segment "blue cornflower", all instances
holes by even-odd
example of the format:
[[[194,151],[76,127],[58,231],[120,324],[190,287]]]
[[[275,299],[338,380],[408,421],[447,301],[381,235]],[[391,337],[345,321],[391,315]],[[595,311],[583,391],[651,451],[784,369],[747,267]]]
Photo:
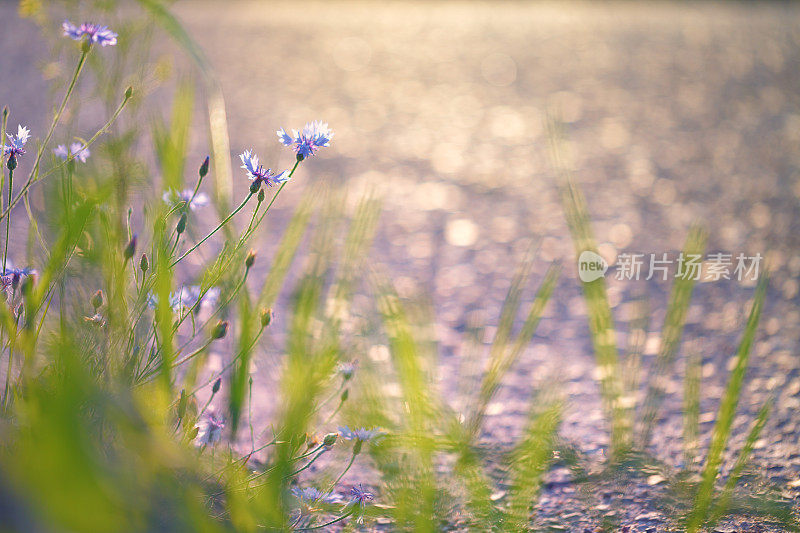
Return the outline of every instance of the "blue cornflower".
[[[332,493],[324,493],[313,487],[302,488],[294,487],[291,490],[292,494],[301,502],[310,503],[320,502],[332,504],[340,502],[341,498],[338,494]]]
[[[106,26],[90,23],[83,23],[79,26],[76,26],[67,20],[62,23],[63,34],[74,40],[79,41],[87,37],[89,44],[98,43],[102,46],[116,45],[118,35],[112,31]]]
[[[351,496],[352,498],[348,505],[356,505],[360,507],[360,509],[356,520],[359,524],[363,522],[363,516],[364,510],[368,502],[373,501],[374,497],[371,493],[364,490],[361,484],[356,487],[355,485],[351,490]]]
[[[5,266],[4,273],[0,273],[0,287],[3,289],[15,289],[19,285],[20,281],[29,276],[35,276],[38,272],[34,269],[29,267],[23,268],[17,268],[13,267],[10,260],[8,260]]]
[[[217,303],[220,293],[220,288],[213,287],[207,290],[203,296],[201,286],[192,285],[190,286],[181,286],[177,292],[172,292],[169,299],[170,305],[174,312],[180,312],[183,308],[192,309],[197,303],[202,294],[200,306],[208,305],[213,307]],[[154,309],[158,301],[157,295],[150,294],[148,298],[148,306]]]
[[[368,430],[363,428],[352,430],[349,427],[345,426],[343,427],[339,427],[339,434],[346,440],[356,440],[364,442],[380,438],[385,433],[377,429]]]
[[[17,157],[26,153],[24,147],[30,137],[30,133],[28,128],[18,125],[18,131],[16,135],[8,133],[7,136],[10,143],[9,145],[3,144],[4,155],[11,157]]]
[[[196,443],[201,446],[208,445],[214,445],[222,439],[222,434],[225,427],[225,419],[212,412],[207,412],[204,420],[200,428],[196,439]]]
[[[337,371],[341,374],[345,381],[350,380],[356,371],[359,364],[358,360],[354,360],[352,361],[339,363],[337,367]]]
[[[163,201],[169,205],[172,205],[181,202],[186,202],[189,204],[189,208],[193,211],[198,208],[206,206],[209,202],[208,196],[204,193],[199,192],[194,196],[194,189],[186,189],[182,191],[178,191],[170,190],[165,192],[162,196]]]
[[[307,123],[301,132],[292,129],[292,135],[289,135],[282,127],[277,133],[280,142],[286,146],[290,146],[294,144],[294,149],[299,159],[303,159],[315,154],[316,150],[321,147],[327,147],[334,135],[326,123],[319,121],[315,121]]]
[[[289,180],[288,171],[285,170],[279,174],[273,174],[270,169],[264,169],[263,165],[259,165],[259,158],[250,150],[245,150],[240,156],[242,163],[241,167],[247,171],[248,178],[256,182],[262,182],[269,186],[277,184],[281,184]]]
[[[65,145],[58,145],[54,150],[54,154],[61,159],[66,161],[68,159],[74,155],[74,159],[79,161],[84,164],[91,154],[88,148],[82,144],[77,142],[71,144],[68,149]]]

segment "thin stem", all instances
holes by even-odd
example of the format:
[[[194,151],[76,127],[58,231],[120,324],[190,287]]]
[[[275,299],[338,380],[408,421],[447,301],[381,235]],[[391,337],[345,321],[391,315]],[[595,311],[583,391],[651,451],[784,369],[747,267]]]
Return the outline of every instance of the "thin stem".
[[[251,375],[249,382],[248,414],[249,425],[251,440],[251,450],[255,451],[255,442],[253,425],[252,420],[252,389],[253,381]]]
[[[325,523],[315,526],[304,528],[298,528],[297,531],[304,531],[320,529],[336,523],[341,521],[350,516],[355,512],[356,508],[357,507],[353,507],[352,509],[345,514],[335,519],[329,521]]]
[[[66,107],[68,101],[73,91],[79,76],[82,70],[89,52],[90,48],[82,49],[81,55],[66,92],[63,98],[59,108],[54,116],[48,132],[38,151],[34,166],[31,172],[31,179],[37,174],[42,156]]]
[[[174,267],[182,260],[201,245],[212,236],[236,215],[240,211],[241,211],[253,195],[251,191],[241,204],[232,212],[217,226],[202,239],[188,250],[170,265],[170,267]]]
[[[11,215],[10,217],[10,213],[6,220],[6,231],[4,248],[3,259],[3,268],[2,272],[5,277],[7,266],[7,260],[8,246],[10,231]],[[9,169],[8,192],[8,196],[9,202],[10,204],[12,196],[13,180],[13,170]]]
[[[0,163],[5,162],[5,157],[4,142],[6,138],[6,134],[8,115],[8,109],[4,107],[2,119],[2,124],[0,124]],[[4,187],[4,174],[0,172],[0,211],[2,211],[4,205],[4,201],[2,195],[2,191]]]
[[[0,214],[0,220],[2,220],[26,193],[33,184],[43,180],[57,170],[70,163],[76,158],[77,154],[70,154],[68,158],[46,172],[40,176],[31,174],[20,191],[14,199]],[[97,131],[84,145],[85,148],[90,147],[100,136],[108,131],[121,113],[130,98],[126,95],[111,117],[102,128]]]
[[[247,231],[243,232],[242,236],[237,244],[237,248],[248,238],[251,232],[252,228],[256,228],[259,226],[280,193],[293,175],[299,164],[299,161],[296,161],[288,176],[286,181],[284,181],[273,196],[263,212],[259,217],[255,225],[251,224]]]
[[[354,463],[357,454],[353,453],[347,466],[336,479],[331,485],[327,492],[332,492],[344,476],[347,473]]]
[[[10,390],[10,378],[12,370],[12,365],[15,343],[17,335],[17,330],[18,324],[15,324],[15,330],[13,336],[11,331],[9,329],[9,355],[6,378],[3,398],[4,404],[7,409],[8,406],[8,398]]]
[[[185,363],[193,358],[206,349],[211,343],[215,339],[209,339],[208,341],[198,348],[193,352],[171,366],[174,368],[177,367]]]
[[[327,451],[326,447],[323,447],[307,464],[287,476],[287,478],[295,476],[309,468],[313,463]]]
[[[199,420],[208,408],[213,400],[216,394],[216,392],[212,390],[212,393],[202,409],[197,416],[198,421]]]

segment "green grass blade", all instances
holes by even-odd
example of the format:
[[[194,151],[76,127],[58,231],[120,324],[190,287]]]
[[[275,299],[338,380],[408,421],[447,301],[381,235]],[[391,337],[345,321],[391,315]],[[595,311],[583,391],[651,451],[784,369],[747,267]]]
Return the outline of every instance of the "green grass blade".
[[[600,386],[604,407],[611,424],[611,453],[612,459],[630,445],[632,426],[621,403],[622,387],[616,338],[616,332],[604,278],[602,277],[590,282],[581,282],[587,307],[590,330],[596,361],[600,375]],[[588,207],[582,194],[575,184],[565,161],[564,151],[562,147],[563,135],[560,122],[550,119],[548,126],[553,164],[559,176],[562,205],[578,258],[583,251],[599,252],[592,232]]]
[[[193,60],[202,75],[207,92],[207,107],[215,173],[214,178],[216,202],[220,216],[224,217],[230,209],[232,193],[232,173],[226,109],[220,83],[211,65],[200,46],[195,42],[174,15],[159,0],[138,0],[139,4],[151,14],[157,22]],[[231,231],[226,227],[226,232]]]
[[[176,91],[173,104],[172,115],[169,125],[165,124],[162,119],[156,118],[152,130],[156,154],[160,165],[163,182],[162,186],[166,190],[172,189],[178,191],[183,189],[185,161],[191,130],[194,102],[194,88],[192,84],[185,81],[180,83]]]
[[[552,294],[560,274],[560,266],[554,265],[549,268],[523,325],[511,349],[493,350],[490,356],[489,368],[482,383],[474,416],[468,430],[473,440],[478,432],[487,406],[497,391],[502,379],[528,344],[533,336],[546,306]],[[508,321],[513,321],[512,316]]]
[[[635,419],[636,401],[640,383],[641,371],[641,359],[646,343],[650,317],[649,302],[645,291],[634,302],[633,316],[629,322],[624,363],[623,380],[623,395],[622,399],[623,405],[627,412],[626,417],[630,420]]]
[[[378,307],[389,342],[389,349],[400,383],[404,400],[405,436],[412,463],[406,465],[401,473],[402,479],[396,492],[396,517],[402,528],[407,526],[416,531],[435,531],[434,513],[436,497],[433,460],[434,446],[431,437],[431,418],[436,409],[432,386],[426,376],[418,343],[414,336],[412,327],[398,297],[389,283],[374,274],[371,281],[377,298]]]
[[[287,274],[308,227],[315,203],[313,191],[303,199],[293,215],[284,233],[275,255],[272,265],[261,289],[258,300],[258,308],[266,308],[273,306],[284,283]]]
[[[541,486],[542,479],[553,457],[553,449],[557,430],[560,424],[562,408],[560,402],[554,401],[543,402],[538,400],[534,404],[529,425],[520,443],[512,454],[512,477],[510,493],[510,502],[504,527],[504,531],[530,531],[530,509],[534,505]]]
[[[666,375],[672,367],[675,361],[695,283],[691,276],[676,276],[661,333],[661,342],[649,380],[647,395],[643,404],[642,427],[640,438],[640,443],[643,448],[649,444],[659,408],[663,400],[664,392],[663,388]],[[700,227],[694,226],[690,231],[685,244],[683,252],[685,256],[702,254],[705,248],[708,234]]]
[[[728,510],[734,489],[741,477],[743,472],[749,461],[753,449],[769,417],[774,401],[770,398],[761,408],[751,428],[744,445],[728,478],[720,496],[716,504],[712,510],[709,525],[712,527]]]
[[[714,487],[720,468],[723,454],[729,438],[749,359],[750,352],[755,339],[758,323],[765,299],[768,277],[765,273],[759,281],[743,336],[734,360],[735,362],[727,387],[720,404],[704,469],[701,483],[698,489],[693,508],[687,520],[687,531],[691,533],[701,528],[707,517],[709,508],[713,499]]]
[[[684,386],[684,410],[683,433],[684,461],[687,468],[691,468],[695,461],[698,446],[700,405],[700,392],[702,376],[702,356],[697,350],[689,354],[686,364]]]

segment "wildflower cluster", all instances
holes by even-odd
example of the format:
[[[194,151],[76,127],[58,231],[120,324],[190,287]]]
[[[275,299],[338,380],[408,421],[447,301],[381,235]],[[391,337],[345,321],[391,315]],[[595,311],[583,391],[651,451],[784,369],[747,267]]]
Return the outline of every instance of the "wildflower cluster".
[[[362,521],[365,507],[374,497],[360,485],[347,491],[338,487],[365,442],[376,441],[383,433],[376,429],[341,429],[318,436],[278,435],[258,449],[250,415],[252,452],[234,460],[243,414],[245,388],[253,384],[251,351],[273,321],[273,310],[267,306],[252,313],[237,313],[234,300],[248,289],[248,276],[257,276],[257,253],[245,247],[280,192],[291,179],[301,162],[329,145],[334,133],[321,121],[309,122],[299,131],[278,130],[279,142],[293,150],[293,168],[276,172],[264,166],[251,148],[240,153],[241,166],[251,183],[241,203],[208,232],[196,238],[201,209],[211,202],[203,187],[210,170],[210,157],[203,159],[192,187],[173,186],[155,196],[156,209],[146,208],[140,218],[129,207],[127,217],[108,209],[80,209],[87,198],[103,202],[102,193],[95,196],[74,177],[92,157],[91,144],[106,131],[132,95],[130,88],[113,118],[91,138],[50,144],[93,45],[108,47],[118,44],[118,35],[107,26],[88,22],[76,25],[66,19],[61,26],[63,35],[80,43],[81,54],[66,93],[38,150],[30,178],[14,197],[13,174],[32,134],[22,124],[5,136],[1,152],[7,167],[8,198],[1,209],[6,219],[3,265],[0,281],[12,313],[12,322],[0,321],[0,333],[10,347],[2,409],[21,397],[21,386],[32,381],[24,374],[40,367],[27,364],[35,359],[37,330],[55,322],[46,317],[51,305],[61,308],[62,333],[66,336],[66,309],[80,309],[76,329],[81,335],[79,345],[88,352],[85,372],[102,374],[103,386],[115,379],[134,387],[160,387],[175,399],[169,409],[174,444],[193,444],[193,459],[214,462],[219,444],[227,443],[230,450],[229,464],[249,468],[248,485],[271,471],[259,471],[250,458],[268,446],[281,447],[293,469],[280,481],[282,494],[290,492],[298,501],[304,521],[310,514],[338,512],[332,523],[354,516]],[[49,257],[37,291],[28,290],[38,278],[34,268],[14,268],[8,257],[12,212],[31,184],[53,175],[61,178],[58,210],[52,218],[63,224],[65,247]],[[234,235],[233,218],[248,206],[253,208],[249,224],[238,238],[226,241],[218,257],[194,282],[173,284],[173,280],[195,268],[179,268],[191,254],[224,228]],[[310,473],[313,463],[336,446],[340,440],[354,441],[351,460],[327,490],[297,486],[300,471]],[[91,286],[70,286],[71,262],[82,262],[90,250],[102,258],[88,265],[102,274],[91,278]],[[86,229],[90,222],[100,235],[113,237],[116,246],[107,254]],[[358,362],[343,362],[337,369],[343,385],[353,380]],[[26,351],[24,364],[11,360],[16,342]],[[228,334],[235,332],[236,351],[228,357]],[[73,308],[65,306],[72,292],[83,294]],[[224,394],[228,407],[211,407],[218,394]],[[277,185],[277,190],[267,203],[266,190]],[[338,390],[333,395],[341,393],[339,408],[349,392]],[[151,225],[135,231],[142,218]],[[37,235],[44,248],[49,234]],[[339,412],[334,409],[326,424]],[[52,169],[41,168],[52,162]]]

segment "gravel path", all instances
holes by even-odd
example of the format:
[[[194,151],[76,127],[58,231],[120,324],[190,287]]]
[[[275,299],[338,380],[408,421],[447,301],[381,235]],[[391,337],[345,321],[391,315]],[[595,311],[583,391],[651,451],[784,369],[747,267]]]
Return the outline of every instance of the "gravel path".
[[[386,264],[403,296],[429,295],[437,312],[441,387],[458,404],[451,375],[464,374],[461,343],[468,319],[478,312],[494,321],[514,270],[532,237],[541,239],[534,276],[538,281],[551,261],[563,260],[566,269],[533,344],[511,373],[490,412],[485,439],[506,445],[519,436],[532,386],[559,376],[569,400],[563,435],[590,456],[600,456],[607,445],[585,313],[576,274],[572,245],[559,203],[543,122],[548,110],[558,110],[568,129],[575,177],[587,198],[604,255],[613,258],[618,252],[676,252],[693,221],[701,221],[710,231],[709,251],[766,255],[774,274],[737,419],[732,449],[738,450],[752,418],[770,393],[777,397],[776,408],[756,447],[754,462],[765,475],[797,499],[800,488],[800,309],[800,246],[798,208],[800,193],[800,9],[797,5],[685,4],[546,4],[455,2],[442,4],[334,2],[265,4],[239,1],[223,9],[209,2],[179,3],[177,13],[201,42],[219,73],[228,104],[232,150],[253,147],[271,162],[280,156],[271,131],[322,117],[337,131],[332,147],[302,173],[357,192],[374,188],[385,196],[385,211],[372,257]],[[703,353],[702,434],[707,441],[753,288],[734,280],[698,283],[683,341]],[[586,500],[561,471],[553,471],[542,501],[542,519],[574,532],[599,527],[606,509],[631,531],[663,530],[665,517],[650,501],[662,488],[645,482],[617,485]],[[632,314],[632,297],[646,291],[653,314],[644,365],[655,353],[670,284],[609,280],[609,292],[621,333]],[[667,386],[669,393],[654,439],[656,457],[675,467],[681,463],[681,408],[683,353]],[[275,212],[284,221],[304,189],[299,178]],[[778,530],[767,524],[730,523],[730,531]],[[256,402],[267,413],[272,399],[262,394]],[[267,364],[259,372],[266,382],[275,378]],[[4,73],[14,62],[0,54]]]

